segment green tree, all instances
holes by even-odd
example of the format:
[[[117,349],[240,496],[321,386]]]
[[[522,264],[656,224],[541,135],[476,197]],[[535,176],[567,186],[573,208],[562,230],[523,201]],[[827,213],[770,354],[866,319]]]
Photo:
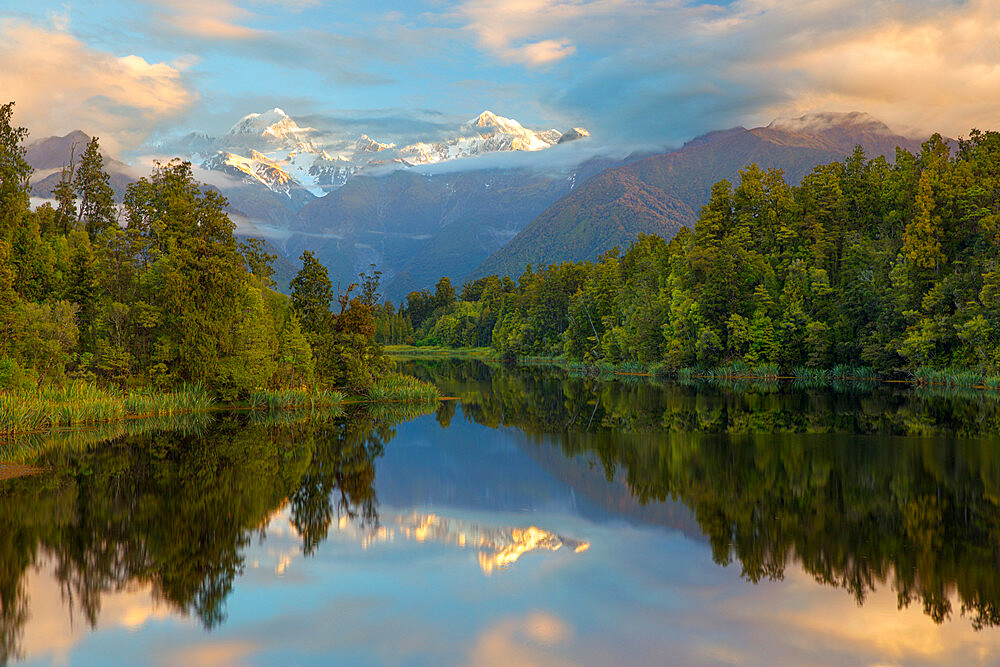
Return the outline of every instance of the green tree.
[[[304,251],[301,256],[302,267],[290,283],[292,306],[304,330],[313,334],[319,334],[329,330],[332,325],[332,315],[330,308],[333,299],[332,286],[326,267],[318,261],[310,251]]]
[[[439,279],[435,286],[434,299],[434,309],[445,309],[452,305],[456,300],[456,293],[449,278],[446,276]]]
[[[277,256],[266,252],[263,239],[249,238],[239,244],[240,251],[244,259],[249,273],[259,279],[263,287],[272,287],[276,284],[273,279],[274,272],[273,263]]]
[[[26,128],[12,126],[14,102],[0,105],[0,238],[9,242],[13,231],[19,223],[21,217],[28,208],[28,196],[29,180],[32,170],[25,158],[26,153],[23,143],[28,135]]]
[[[104,169],[104,158],[100,151],[99,139],[95,137],[90,140],[81,157],[80,163],[73,177],[73,187],[79,200],[77,223],[82,223],[92,241],[105,230],[117,224],[117,219],[113,191],[108,173]]]

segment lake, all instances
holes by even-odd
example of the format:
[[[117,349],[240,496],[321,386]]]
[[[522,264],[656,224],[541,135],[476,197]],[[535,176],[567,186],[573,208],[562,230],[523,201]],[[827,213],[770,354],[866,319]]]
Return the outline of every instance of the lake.
[[[401,362],[402,369],[436,383],[450,400],[426,411],[399,406],[350,406],[343,415],[219,413],[58,433],[18,445],[39,452],[27,463],[43,472],[0,476],[0,661],[33,664],[713,664],[997,664],[1000,654],[1000,400],[978,392],[919,390],[893,385],[847,384],[823,387],[784,383],[676,383],[632,377],[586,377],[546,367],[512,369],[475,360],[416,359]]]

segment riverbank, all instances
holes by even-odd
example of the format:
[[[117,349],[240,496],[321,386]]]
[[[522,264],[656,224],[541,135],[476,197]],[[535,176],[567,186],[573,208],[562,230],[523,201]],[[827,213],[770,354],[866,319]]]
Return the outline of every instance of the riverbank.
[[[617,364],[602,361],[590,362],[571,360],[560,357],[522,356],[507,361],[520,366],[554,366],[570,372],[593,375],[648,376],[681,380],[733,380],[792,380],[817,385],[847,382],[894,382],[926,387],[930,386],[993,390],[1000,389],[1000,374],[983,373],[967,369],[921,367],[913,371],[890,376],[881,375],[866,366],[838,365],[828,368],[795,367],[785,368],[773,363],[754,364],[738,361],[721,367],[707,368],[686,367],[673,369],[657,363],[624,362]],[[484,360],[503,361],[502,357],[492,348],[449,348],[437,346],[419,346],[398,345],[385,347],[386,352],[394,356],[405,357],[477,358]]]
[[[459,357],[467,357],[500,360],[500,354],[488,347],[454,348],[442,346],[418,346],[401,344],[399,345],[386,345],[382,348],[386,354],[393,356],[439,356],[452,358]]]
[[[60,387],[47,387],[30,391],[0,392],[0,439],[31,433],[89,424],[113,423],[131,419],[162,417],[221,409],[277,410],[310,409],[327,409],[351,403],[407,402],[435,402],[440,394],[435,386],[404,374],[392,373],[377,379],[365,395],[349,396],[341,391],[318,388],[265,389],[252,391],[246,401],[235,403],[219,403],[199,385],[186,385],[176,390],[161,392],[149,390],[122,391],[116,388],[101,387],[91,382],[76,381]]]

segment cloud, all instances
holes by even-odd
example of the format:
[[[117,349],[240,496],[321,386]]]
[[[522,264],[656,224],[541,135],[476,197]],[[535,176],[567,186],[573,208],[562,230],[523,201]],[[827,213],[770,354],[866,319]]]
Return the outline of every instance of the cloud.
[[[274,5],[282,7],[289,11],[297,11],[318,6],[322,4],[322,0],[251,0],[254,4],[269,5]]]
[[[1000,120],[1000,4],[992,0],[934,2],[930,0],[814,0],[792,3],[769,0],[741,0],[728,4],[701,4],[676,0],[466,0],[453,13],[482,50],[508,64],[545,65],[552,70],[535,93],[553,116],[576,116],[602,136],[675,142],[718,127],[769,121],[772,117],[819,110],[870,111],[897,129],[923,134],[938,130],[952,135],[965,134],[972,126],[997,127]]]
[[[240,40],[257,38],[264,34],[263,31],[246,26],[242,23],[256,17],[253,13],[227,0],[156,0],[162,6],[162,10],[156,14],[158,19],[180,33],[200,38],[218,40]]]
[[[562,23],[594,8],[590,6],[605,3],[590,3],[568,2],[564,0],[473,0],[458,7],[457,15],[466,22],[465,29],[475,34],[480,46],[508,62],[534,66],[549,65],[576,53],[576,47],[567,36],[548,36]]]
[[[803,48],[775,66],[789,75],[791,101],[799,108],[863,109],[903,129],[927,132],[938,130],[954,135],[964,134],[973,126],[992,129],[1000,125],[1000,31],[1000,4],[986,0],[978,0],[942,13],[908,21],[904,18],[887,21],[825,43]]]
[[[420,141],[444,140],[453,136],[457,127],[468,119],[462,117],[426,109],[387,108],[362,110],[339,110],[294,116],[298,122],[315,128],[327,137],[338,136],[345,142],[343,148],[352,147],[361,134],[366,134],[382,142],[390,142],[401,146]],[[335,150],[339,147],[331,145]]]
[[[186,87],[181,72],[174,66],[164,63],[151,63],[136,54],[120,57],[90,48],[68,33],[44,29],[22,21],[2,20],[0,26],[0,86],[3,96],[15,101],[16,120],[29,128],[35,137],[66,133],[77,128],[102,138],[102,145],[112,152],[137,144],[155,123],[174,116],[188,107],[193,97]]]

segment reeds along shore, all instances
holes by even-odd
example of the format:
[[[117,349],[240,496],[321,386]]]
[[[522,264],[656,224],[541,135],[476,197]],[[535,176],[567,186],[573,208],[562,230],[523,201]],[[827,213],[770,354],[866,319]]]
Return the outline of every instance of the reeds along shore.
[[[292,389],[265,389],[251,392],[248,401],[248,405],[251,409],[280,410],[295,408],[308,408],[312,409],[333,407],[342,404],[346,397],[344,393],[337,391],[322,389],[310,389],[294,388]]]
[[[426,402],[437,401],[439,397],[439,392],[436,386],[413,377],[398,373],[392,373],[376,380],[368,392],[368,397],[370,401],[403,402]]]
[[[0,393],[0,435],[23,433],[82,424],[112,422],[132,417],[154,417],[194,412],[210,408],[214,401],[199,385],[187,385],[170,392],[136,391],[127,392],[99,387],[91,383],[79,381],[60,387],[46,387],[30,392]]]
[[[167,416],[208,410],[218,406],[208,392],[199,385],[186,385],[177,390],[161,392],[151,390],[129,391],[100,387],[92,383],[78,381],[59,387],[47,387],[27,392],[0,392],[0,437],[86,424],[111,423],[131,418]],[[327,409],[342,405],[348,398],[343,392],[318,388],[274,389],[253,390],[242,406],[254,410]],[[431,402],[438,400],[439,394],[435,386],[401,374],[393,373],[377,380],[361,400],[395,402]]]

